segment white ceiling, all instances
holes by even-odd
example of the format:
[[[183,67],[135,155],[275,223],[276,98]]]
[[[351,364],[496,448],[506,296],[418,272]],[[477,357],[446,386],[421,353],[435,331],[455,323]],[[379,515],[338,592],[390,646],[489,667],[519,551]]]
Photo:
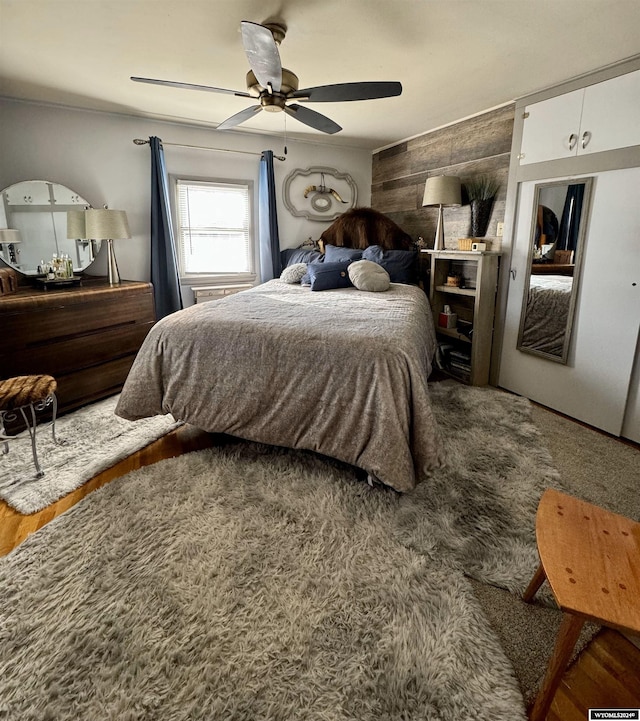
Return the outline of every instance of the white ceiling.
[[[241,19],[262,22],[278,17],[289,27],[280,49],[282,64],[297,73],[301,87],[366,80],[400,80],[404,87],[401,97],[358,102],[308,104],[344,127],[340,133],[329,137],[287,117],[287,135],[375,149],[432,129],[640,53],[640,0],[0,0],[0,95],[213,126],[253,103],[246,98],[138,84],[129,80],[131,74],[245,91],[246,60],[239,30]],[[263,132],[283,135],[285,114],[260,112],[238,130],[219,132]]]

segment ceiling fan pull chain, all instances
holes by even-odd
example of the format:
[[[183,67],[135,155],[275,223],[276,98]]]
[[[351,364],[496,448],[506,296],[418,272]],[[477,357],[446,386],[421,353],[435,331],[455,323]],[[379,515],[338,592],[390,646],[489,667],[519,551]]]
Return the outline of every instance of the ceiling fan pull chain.
[[[284,117],[284,154],[286,157],[287,153],[287,116],[285,112]]]

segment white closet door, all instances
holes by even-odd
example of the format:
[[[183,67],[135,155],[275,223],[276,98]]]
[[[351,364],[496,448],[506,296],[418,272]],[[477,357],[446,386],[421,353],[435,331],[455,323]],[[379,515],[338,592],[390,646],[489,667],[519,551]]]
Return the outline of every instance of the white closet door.
[[[516,346],[525,281],[528,276],[526,265],[535,186],[538,181],[521,184],[512,267],[517,273],[510,286],[499,381],[499,385],[615,435],[621,434],[640,323],[640,208],[637,195],[640,184],[640,167],[596,174],[588,222],[585,252],[568,364],[563,365],[516,350]]]
[[[639,335],[634,368],[632,376],[622,432],[623,437],[634,441],[640,444],[640,335]],[[637,286],[640,287],[640,279]]]

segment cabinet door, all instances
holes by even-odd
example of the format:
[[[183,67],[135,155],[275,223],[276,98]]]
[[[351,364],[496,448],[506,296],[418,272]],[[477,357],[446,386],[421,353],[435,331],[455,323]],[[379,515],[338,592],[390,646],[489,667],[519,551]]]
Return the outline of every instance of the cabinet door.
[[[638,246],[638,228],[640,224],[640,209],[637,203],[637,189],[640,185],[640,167],[596,174],[578,300],[568,364],[562,365],[516,350],[523,295],[533,208],[535,181],[521,183],[512,266],[517,275],[510,285],[500,371],[499,385],[572,417],[616,435],[621,434],[640,323],[640,285],[636,285],[640,274],[640,254]]]
[[[630,386],[622,432],[622,436],[635,442],[640,444],[640,338],[635,361],[635,365]],[[640,288],[640,280],[637,287]]]
[[[524,111],[529,115],[524,119],[520,164],[523,165],[542,162],[576,155],[577,150],[584,93],[584,88],[527,106]]]
[[[59,184],[53,184],[54,205],[59,206],[64,206],[75,205],[84,206],[88,205],[87,201],[85,200],[74,191],[66,187]]]
[[[8,189],[5,193],[6,202],[10,206],[36,205],[43,206],[51,206],[50,184],[39,181],[25,182]]]
[[[618,148],[622,148],[640,144],[640,71],[636,71],[585,88],[578,153],[583,154],[600,152]]]

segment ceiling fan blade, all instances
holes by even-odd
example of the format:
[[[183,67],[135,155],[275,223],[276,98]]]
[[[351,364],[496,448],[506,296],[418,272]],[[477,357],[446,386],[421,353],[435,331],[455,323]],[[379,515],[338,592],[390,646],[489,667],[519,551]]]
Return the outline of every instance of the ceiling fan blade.
[[[280,92],[282,81],[282,68],[278,49],[271,31],[266,27],[259,24],[247,21],[241,21],[242,41],[250,67],[259,83],[265,88],[271,87],[276,92]]]
[[[217,126],[215,130],[224,130],[238,125],[247,120],[262,109],[261,105],[256,105],[254,106],[250,106],[228,118]]]
[[[244,91],[237,91],[210,86],[171,81],[130,76],[132,81],[156,85],[174,87],[184,89],[196,90],[212,92],[224,93],[242,97],[255,97]]]
[[[296,104],[286,105],[284,109],[287,114],[295,118],[301,122],[313,128],[328,134],[333,134],[341,130],[342,127],[327,117],[308,108]]]
[[[402,86],[400,82],[360,82],[336,84],[313,87],[299,90],[292,93],[289,97],[311,102],[336,102],[375,99],[397,96],[402,93]]]

